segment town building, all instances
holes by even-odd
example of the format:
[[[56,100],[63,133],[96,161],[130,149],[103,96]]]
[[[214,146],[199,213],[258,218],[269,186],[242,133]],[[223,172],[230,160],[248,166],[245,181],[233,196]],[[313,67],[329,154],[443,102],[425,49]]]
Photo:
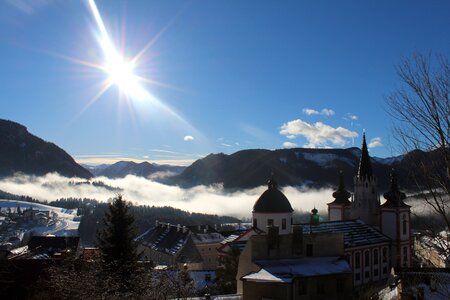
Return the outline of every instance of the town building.
[[[219,258],[217,249],[221,246],[220,242],[225,238],[212,227],[207,225],[197,226],[184,226],[156,221],[155,226],[151,228],[136,239],[139,243],[138,250],[141,254],[141,259],[145,261],[150,261],[155,265],[164,265],[168,267],[173,267],[181,269],[185,267],[190,271],[199,270],[216,270],[219,264]]]

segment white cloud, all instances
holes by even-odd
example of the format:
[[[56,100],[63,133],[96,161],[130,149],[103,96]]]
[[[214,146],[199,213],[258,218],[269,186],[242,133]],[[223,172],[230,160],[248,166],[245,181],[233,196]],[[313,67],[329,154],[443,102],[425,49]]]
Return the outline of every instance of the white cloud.
[[[305,122],[300,119],[295,119],[297,120],[290,121],[286,123],[281,126],[280,134],[288,136],[289,135],[301,136],[305,137],[308,142],[305,146],[306,147],[314,148],[319,147],[325,147],[330,146],[329,143],[336,146],[345,146],[347,143],[347,139],[351,139],[356,137],[359,135],[356,132],[348,130],[348,129],[341,127],[334,128],[321,122],[317,122],[313,124]]]
[[[334,110],[327,108],[323,108],[320,112],[314,109],[309,108],[305,108],[302,110],[304,114],[311,115],[320,115],[331,116],[335,115],[335,114]]]
[[[188,135],[184,137],[184,141],[192,141],[195,139],[193,138],[195,137]]]
[[[198,186],[186,189],[175,186],[161,184],[146,178],[129,175],[125,178],[115,179],[110,179],[103,177],[94,178],[95,181],[101,181],[110,186],[119,188],[125,199],[140,205],[170,206],[192,212],[196,212],[223,215],[229,215],[247,218],[251,217],[252,208],[255,202],[267,187],[263,185],[255,188],[232,192],[225,192],[221,185],[209,186]],[[13,194],[25,194],[37,199],[50,201],[60,198],[72,197],[79,198],[94,198],[100,201],[105,201],[117,195],[118,191],[112,191],[102,187],[89,184],[72,184],[68,182],[86,182],[82,179],[62,177],[56,174],[48,174],[40,177],[20,175],[0,179],[0,189]],[[333,191],[328,189],[312,190],[303,190],[293,187],[286,187],[281,190],[288,198],[295,210],[309,212],[314,205],[321,211],[326,211],[326,203],[331,196]],[[157,174],[160,176],[165,174]]]
[[[304,114],[311,115],[319,114],[320,113],[316,110],[308,108],[304,108],[303,111]]]
[[[336,115],[335,114],[334,110],[326,108],[325,108],[321,110],[321,114],[323,115],[330,116]]]
[[[382,143],[381,138],[379,137],[374,137],[376,138],[372,138],[369,143],[368,146],[370,148],[380,147],[385,146]]]
[[[295,143],[291,142],[286,141],[288,142],[284,142],[283,145],[284,148],[292,148],[297,147],[299,146]]]
[[[287,135],[286,137],[289,139],[295,139],[296,137],[296,135]]]
[[[355,115],[350,113],[347,113],[347,117],[351,120],[354,121],[358,120],[358,116]]]
[[[221,143],[222,146],[227,147],[232,147],[232,145],[225,143]]]

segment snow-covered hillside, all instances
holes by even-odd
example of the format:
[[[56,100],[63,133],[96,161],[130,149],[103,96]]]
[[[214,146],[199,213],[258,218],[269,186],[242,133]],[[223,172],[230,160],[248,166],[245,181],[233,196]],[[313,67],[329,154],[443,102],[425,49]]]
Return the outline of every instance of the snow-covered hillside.
[[[15,212],[19,207],[22,211],[26,209],[32,208],[34,210],[44,211],[48,211],[52,214],[56,214],[56,222],[50,226],[32,227],[33,234],[44,235],[52,234],[58,236],[69,236],[78,234],[79,221],[77,219],[77,210],[60,208],[42,204],[22,201],[12,200],[4,200],[0,199],[0,208],[2,211],[10,209],[11,212]]]

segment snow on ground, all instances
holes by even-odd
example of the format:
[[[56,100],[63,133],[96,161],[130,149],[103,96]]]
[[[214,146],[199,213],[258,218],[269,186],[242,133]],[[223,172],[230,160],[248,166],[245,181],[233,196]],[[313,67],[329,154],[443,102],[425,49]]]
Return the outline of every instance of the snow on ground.
[[[77,216],[77,209],[68,209],[56,207],[51,206],[43,204],[30,202],[14,200],[6,200],[0,199],[0,209],[4,210],[5,209],[10,208],[14,212],[19,206],[22,211],[30,207],[35,210],[44,211],[50,211],[50,213],[54,212],[58,217],[58,221],[54,225],[42,227],[33,227],[32,232],[43,235],[51,234],[57,236],[72,236],[78,234],[79,221],[73,221]]]
[[[308,160],[313,161],[317,164],[322,167],[332,167],[331,163],[336,160],[340,160],[345,162],[350,165],[354,165],[354,161],[355,160],[344,157],[339,156],[335,154],[329,153],[303,153],[303,155],[304,159]]]

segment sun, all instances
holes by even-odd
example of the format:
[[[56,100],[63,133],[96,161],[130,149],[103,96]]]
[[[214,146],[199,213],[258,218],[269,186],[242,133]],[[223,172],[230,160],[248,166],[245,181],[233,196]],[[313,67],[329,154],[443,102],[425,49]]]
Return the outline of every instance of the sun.
[[[126,94],[132,93],[135,88],[137,87],[139,80],[138,76],[134,72],[135,65],[134,65],[133,61],[127,61],[124,57],[117,53],[114,53],[107,58],[103,67],[104,72],[108,75],[108,83],[111,85],[116,85],[120,90]]]

